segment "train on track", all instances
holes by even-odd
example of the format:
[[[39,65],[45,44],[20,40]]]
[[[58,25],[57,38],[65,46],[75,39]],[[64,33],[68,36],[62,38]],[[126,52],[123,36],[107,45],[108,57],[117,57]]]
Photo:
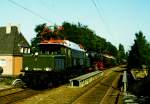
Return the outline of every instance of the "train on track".
[[[96,70],[104,70],[104,67],[110,67],[115,65],[115,63],[116,59],[114,57],[102,54],[101,56],[103,60],[99,60],[99,58],[95,52],[91,58],[90,55],[92,53],[87,53],[80,45],[75,43],[68,40],[56,39],[58,40],[51,39],[49,40],[45,40],[41,41],[38,45],[38,52],[32,53],[23,54],[23,68],[21,76],[20,74],[20,78],[26,85],[26,86],[34,88],[43,88],[51,86],[59,83],[63,83],[71,78],[90,72]]]
[[[71,77],[79,75],[84,73],[84,69],[88,68],[90,65],[89,59],[88,56],[83,48],[79,47],[81,46],[77,44],[67,40],[58,40],[49,39],[51,40],[47,40],[41,41],[38,45],[39,51],[34,53],[35,54],[24,54],[23,57],[23,68],[22,73],[20,76],[21,80],[29,87],[35,87],[33,88],[42,87],[48,87],[58,82],[62,81],[62,82]]]

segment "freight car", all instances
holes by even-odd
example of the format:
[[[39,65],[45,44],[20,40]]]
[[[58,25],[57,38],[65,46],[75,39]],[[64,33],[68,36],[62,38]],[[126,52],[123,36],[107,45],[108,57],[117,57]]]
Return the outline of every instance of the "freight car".
[[[81,46],[77,44],[67,40],[55,40],[51,39],[49,40],[45,40],[38,44],[38,47],[39,51],[34,53],[35,54],[24,54],[23,57],[23,67],[22,74],[20,77],[25,84],[29,87],[38,88],[48,87],[56,83],[65,81],[67,79],[72,77],[73,76],[82,74],[84,69],[90,65],[89,59],[87,54],[86,54],[85,50],[80,47]]]

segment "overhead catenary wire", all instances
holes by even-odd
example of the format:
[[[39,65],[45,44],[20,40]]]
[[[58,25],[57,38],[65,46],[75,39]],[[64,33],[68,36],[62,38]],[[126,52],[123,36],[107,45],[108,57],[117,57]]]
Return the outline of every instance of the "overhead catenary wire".
[[[91,0],[97,11],[98,15],[100,19],[101,21],[102,19],[103,25],[105,23],[101,13],[94,0]],[[100,59],[103,60],[102,55],[100,55]],[[100,54],[102,54],[102,50],[100,48]]]
[[[55,15],[54,8],[54,2],[55,1],[51,0],[51,3],[49,5],[49,0],[48,1],[40,0],[39,1],[42,7],[43,6],[47,11],[51,11],[48,13],[52,13],[50,15],[53,17]],[[55,24],[51,21],[52,22],[48,23],[46,24],[49,25]]]
[[[51,14],[55,12],[53,12],[52,11],[53,7],[54,9],[54,1],[52,0],[50,5],[48,2],[49,0],[47,2],[43,0],[39,0],[40,4],[49,11],[51,11],[52,12]]]
[[[104,21],[103,17],[101,13],[94,0],[91,0],[96,9],[100,19],[104,22]]]
[[[100,9],[101,9],[102,13],[105,13],[104,12],[104,11],[100,2],[100,0],[96,0],[98,4]],[[105,14],[103,14],[103,15],[104,15]]]
[[[99,8],[97,7],[97,8],[101,15],[102,20],[108,31],[109,32],[113,32],[111,31],[110,31],[110,27],[107,22],[106,19],[103,18],[106,18],[104,12],[104,11],[101,5],[100,0],[95,0],[96,1],[97,1]],[[97,6],[96,3],[95,1],[95,5]],[[99,11],[99,9],[100,9],[100,10]],[[100,13],[100,11],[101,11],[101,12]],[[103,15],[102,16],[102,14],[103,14]],[[93,1],[94,1],[94,0],[93,0]]]
[[[111,36],[115,41],[116,39],[113,35],[113,33],[110,28],[110,27],[106,21],[105,21],[104,17],[101,12],[102,11],[104,15],[104,12],[99,0],[91,0],[93,4],[97,11],[98,15],[102,22],[107,33],[110,34],[111,32]],[[98,8],[97,4],[98,2],[98,4],[100,8]],[[97,1],[97,2],[96,3],[96,1]]]
[[[105,20],[101,12],[101,11],[104,12],[102,6],[100,4],[99,0],[91,0],[94,6],[95,7],[99,17],[103,24],[105,29],[108,34],[112,33],[111,31],[110,30],[109,26]],[[113,35],[114,34],[111,34],[111,37],[115,39],[113,40],[116,40]],[[100,57],[102,61],[103,59],[102,54]],[[100,48],[100,53],[102,53],[102,50]],[[108,47],[107,46],[105,50],[107,50]],[[99,7],[98,9],[97,2],[99,6]]]
[[[100,10],[97,5],[95,1],[96,0],[91,0],[94,6],[95,7],[99,17],[103,24],[105,29],[109,34],[110,32],[110,30],[107,24],[104,19],[102,14],[101,14]]]
[[[48,20],[39,14],[27,8],[16,2],[12,0],[8,0],[8,1],[17,6],[25,10],[33,15],[38,17],[43,20],[47,22],[49,22],[49,20]]]

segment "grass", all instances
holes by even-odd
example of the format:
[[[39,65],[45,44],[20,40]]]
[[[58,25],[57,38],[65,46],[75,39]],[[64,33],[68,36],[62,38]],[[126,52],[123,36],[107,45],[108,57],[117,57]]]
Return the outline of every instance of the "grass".
[[[1,76],[0,79],[0,85],[11,85],[14,79],[18,78],[17,77],[11,76]]]

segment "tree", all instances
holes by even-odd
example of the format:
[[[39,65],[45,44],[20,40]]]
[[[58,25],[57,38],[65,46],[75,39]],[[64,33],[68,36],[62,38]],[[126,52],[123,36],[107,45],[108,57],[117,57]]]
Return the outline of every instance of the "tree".
[[[125,52],[124,47],[122,44],[119,44],[118,56],[118,60],[119,64],[120,64],[124,63],[127,57]]]
[[[36,26],[35,31],[37,33],[35,38],[33,38],[31,42],[32,46],[32,47],[36,47],[35,50],[38,50],[38,43],[42,41],[40,40],[49,40],[50,38],[59,39],[64,39],[69,40],[78,44],[81,44],[84,48],[85,50],[90,51],[94,51],[98,53],[106,53],[110,55],[117,56],[117,48],[111,44],[112,43],[105,41],[107,40],[101,37],[96,35],[94,31],[88,28],[88,26],[84,25],[83,25],[80,23],[76,24],[72,24],[67,22],[64,22],[62,25],[63,29],[61,30],[59,30],[57,25],[54,26],[54,29],[49,28],[52,26],[46,26],[46,24],[41,24]]]
[[[145,38],[145,37],[141,31],[140,32],[135,34],[135,38],[133,46],[132,45],[131,49],[129,53],[128,62],[128,69],[135,68],[142,69],[143,64],[144,65],[149,66],[150,59],[150,55],[149,51],[150,53],[150,48],[148,43],[146,39]]]
[[[32,50],[33,53],[39,50],[38,47],[38,45],[41,41],[45,40],[56,39],[64,39],[64,36],[62,34],[63,28],[60,26],[55,25],[53,26],[47,26],[44,22],[44,24],[37,25],[35,29],[36,34],[37,32],[36,36],[37,37],[35,37],[31,40],[31,44]]]
[[[41,37],[41,33],[44,29],[46,25],[44,22],[43,24],[37,25],[35,29],[36,34],[37,32],[36,37],[34,37],[31,41],[31,49],[32,53],[36,53],[34,52],[38,51],[38,43],[40,43]]]

